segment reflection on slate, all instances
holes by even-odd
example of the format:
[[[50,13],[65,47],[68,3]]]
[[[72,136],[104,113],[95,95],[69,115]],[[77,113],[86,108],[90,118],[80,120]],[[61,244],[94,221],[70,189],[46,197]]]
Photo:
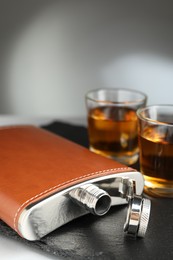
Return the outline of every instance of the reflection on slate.
[[[19,237],[14,231],[1,221],[0,224],[0,232],[9,237],[25,243],[32,247],[38,248],[48,253],[51,258],[78,260],[78,259],[101,260],[126,259],[130,260],[137,259],[173,259],[173,246],[172,242],[173,232],[173,226],[172,222],[173,216],[173,203],[171,199],[162,199],[151,198],[152,204],[151,217],[145,239],[140,239],[134,240],[124,235],[123,231],[123,227],[125,220],[127,208],[123,206],[112,207],[108,214],[102,217],[94,216],[90,214],[75,220],[65,225],[38,241],[32,242],[27,241]],[[63,136],[71,140],[87,147],[88,147],[87,131],[85,127],[74,126],[58,122],[56,122],[43,128]]]

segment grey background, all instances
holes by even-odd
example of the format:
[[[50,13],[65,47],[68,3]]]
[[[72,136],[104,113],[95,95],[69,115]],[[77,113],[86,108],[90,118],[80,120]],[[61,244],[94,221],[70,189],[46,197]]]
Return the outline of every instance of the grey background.
[[[0,0],[0,113],[4,114],[57,116],[62,118],[71,117],[83,117],[86,113],[84,98],[85,93],[90,89],[104,87],[126,87],[141,90],[149,96],[148,104],[173,103],[173,5],[173,1],[148,0],[144,1],[134,0],[86,0],[4,0]]]

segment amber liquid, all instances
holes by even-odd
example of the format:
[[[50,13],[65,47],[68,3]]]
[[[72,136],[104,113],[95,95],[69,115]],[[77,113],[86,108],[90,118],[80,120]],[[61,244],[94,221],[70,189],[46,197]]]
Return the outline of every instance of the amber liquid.
[[[148,127],[144,132],[142,136],[139,136],[139,146],[141,147],[140,152],[140,161],[141,171],[144,175],[145,181],[145,191],[154,195],[158,196],[162,196],[173,197],[173,129],[168,131],[164,129],[164,125],[160,129],[154,126],[152,127]]]
[[[137,160],[138,156],[138,148],[137,125],[137,119],[135,110],[127,108],[123,108],[111,107],[104,106],[102,107],[98,107],[90,110],[88,118],[89,136],[90,142],[90,146],[91,150],[97,153],[104,155],[104,156],[114,158],[124,163],[128,164],[132,164]]]

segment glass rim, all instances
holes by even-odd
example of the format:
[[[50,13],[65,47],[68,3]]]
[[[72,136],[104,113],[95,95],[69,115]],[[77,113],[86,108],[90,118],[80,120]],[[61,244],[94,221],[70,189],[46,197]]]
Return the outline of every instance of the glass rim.
[[[94,89],[89,91],[85,94],[85,98],[88,100],[98,103],[117,105],[121,105],[136,104],[144,102],[147,100],[147,95],[144,93],[140,91],[132,89],[124,88],[120,88],[120,87],[118,88],[102,88]],[[142,98],[131,101],[117,101],[105,100],[97,99],[90,97],[89,98],[89,94],[94,93],[96,93],[100,91],[104,91],[108,92],[113,91],[113,92],[124,91],[129,93],[133,93],[141,95],[141,97]]]
[[[147,117],[146,116],[144,117],[141,113],[152,108],[159,108],[157,107],[167,108],[172,107],[173,109],[173,104],[157,104],[155,105],[151,105],[140,108],[136,111],[136,113],[139,119],[140,119],[144,121],[159,125],[168,125],[173,127],[173,122],[171,123],[167,122],[163,122],[158,120]]]

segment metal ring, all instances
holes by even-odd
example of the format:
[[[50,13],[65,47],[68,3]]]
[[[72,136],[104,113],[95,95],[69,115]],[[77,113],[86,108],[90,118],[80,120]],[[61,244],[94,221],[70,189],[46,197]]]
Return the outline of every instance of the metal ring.
[[[124,231],[126,231],[128,235],[130,235],[134,237],[138,236],[139,237],[144,237],[146,232],[149,220],[151,203],[150,200],[146,199],[144,199],[141,197],[136,195],[131,199],[129,200],[129,204],[128,208],[127,215],[124,227]]]

